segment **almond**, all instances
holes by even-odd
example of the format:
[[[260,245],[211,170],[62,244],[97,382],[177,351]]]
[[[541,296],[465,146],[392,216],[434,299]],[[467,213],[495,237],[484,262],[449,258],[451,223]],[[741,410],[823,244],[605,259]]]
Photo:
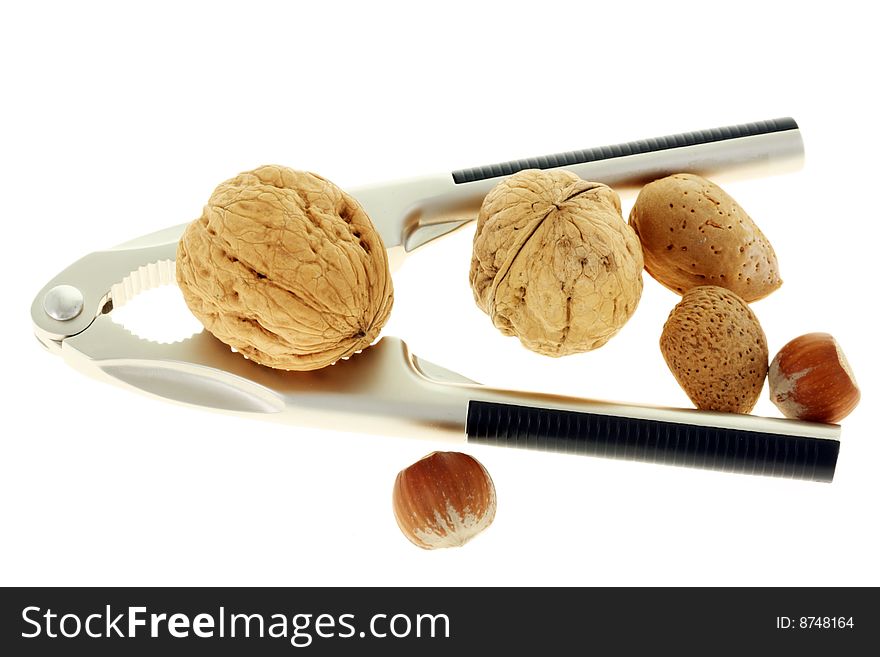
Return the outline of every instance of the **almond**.
[[[768,369],[768,349],[765,334],[757,318],[744,300],[729,290],[715,286],[700,286],[688,290],[669,315],[660,339],[660,347],[667,364],[675,377],[696,407],[701,409],[741,413],[749,413],[759,398]]]
[[[755,223],[736,201],[713,182],[692,174],[676,174],[650,183],[642,189],[630,213],[629,222],[637,234],[642,245],[646,271],[664,286],[680,294],[696,286],[715,285],[731,290],[749,303],[767,296],[782,285],[776,256],[771,244]]]

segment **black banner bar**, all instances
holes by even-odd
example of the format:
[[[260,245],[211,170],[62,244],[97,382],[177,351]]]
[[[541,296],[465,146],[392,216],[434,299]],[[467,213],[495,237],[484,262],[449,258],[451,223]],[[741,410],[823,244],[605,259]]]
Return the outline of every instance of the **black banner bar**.
[[[875,589],[809,588],[739,589],[679,588],[672,589],[424,588],[213,588],[191,589],[141,588],[2,589],[0,655],[243,655],[346,655],[350,654],[425,655],[475,654],[479,649],[520,655],[666,653],[679,655],[737,651],[747,654],[845,655],[870,654],[880,641],[880,607]]]

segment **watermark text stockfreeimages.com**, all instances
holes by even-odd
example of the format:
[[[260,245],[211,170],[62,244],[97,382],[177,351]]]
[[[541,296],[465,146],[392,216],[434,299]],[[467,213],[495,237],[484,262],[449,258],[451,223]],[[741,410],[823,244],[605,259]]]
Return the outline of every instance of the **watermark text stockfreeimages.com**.
[[[104,609],[87,615],[60,612],[30,605],[22,610],[22,638],[116,638],[120,639],[157,638],[190,639],[261,638],[287,639],[293,647],[307,647],[316,639],[383,638],[450,638],[450,618],[444,613],[393,614],[377,612],[361,625],[355,614],[303,613],[289,614],[237,613],[221,607],[210,613],[156,613],[143,606],[131,606],[118,610],[106,605]]]

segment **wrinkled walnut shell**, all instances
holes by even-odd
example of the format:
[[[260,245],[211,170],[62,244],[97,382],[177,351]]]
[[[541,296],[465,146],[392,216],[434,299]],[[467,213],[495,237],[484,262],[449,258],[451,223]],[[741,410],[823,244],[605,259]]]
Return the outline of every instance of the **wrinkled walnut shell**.
[[[356,200],[329,181],[314,174],[277,166],[264,166],[222,183],[214,190],[200,218],[189,225],[179,242],[176,265],[177,280],[190,309],[212,334],[257,363],[286,370],[313,370],[329,365],[372,344],[389,316],[394,296],[385,248],[371,221]]]
[[[525,347],[544,355],[557,356],[592,350],[602,345],[615,335],[635,311],[642,291],[643,254],[634,231],[622,219],[619,196],[604,184],[585,181],[565,170],[523,170],[500,183],[486,196],[480,211],[473,246],[470,280],[476,302],[503,334],[517,336]]]

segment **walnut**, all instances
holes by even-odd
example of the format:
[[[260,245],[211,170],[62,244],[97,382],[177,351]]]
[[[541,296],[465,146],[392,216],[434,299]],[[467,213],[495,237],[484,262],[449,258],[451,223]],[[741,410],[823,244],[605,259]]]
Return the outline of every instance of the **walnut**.
[[[189,308],[213,335],[257,363],[286,370],[315,370],[351,355],[371,344],[389,317],[394,296],[385,247],[370,220],[357,201],[329,181],[317,175],[278,166],[264,166],[222,183],[214,190],[200,218],[189,225],[179,243],[176,262],[177,280]]]
[[[476,302],[492,319],[495,326],[504,334],[517,336],[526,348],[546,355],[557,356],[592,350],[605,344],[631,317],[641,296],[643,260],[640,244],[633,230],[622,219],[619,196],[605,184],[583,181],[575,174],[562,170],[525,170],[498,184],[485,198],[480,211],[473,246],[470,279]]]

